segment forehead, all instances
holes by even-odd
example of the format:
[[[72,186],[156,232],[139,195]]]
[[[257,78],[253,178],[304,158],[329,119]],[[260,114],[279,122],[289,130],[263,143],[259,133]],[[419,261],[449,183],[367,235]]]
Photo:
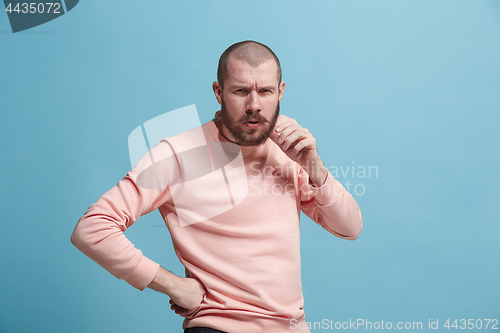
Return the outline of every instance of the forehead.
[[[225,83],[230,85],[239,84],[256,85],[260,86],[264,85],[268,85],[279,86],[278,67],[274,59],[268,59],[257,66],[253,66],[245,62],[232,57],[229,57],[227,65],[227,75],[225,79]]]

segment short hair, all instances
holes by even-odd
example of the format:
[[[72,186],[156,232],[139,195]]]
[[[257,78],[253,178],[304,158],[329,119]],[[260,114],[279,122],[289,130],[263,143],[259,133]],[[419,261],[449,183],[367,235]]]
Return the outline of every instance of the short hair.
[[[282,82],[282,73],[280,63],[278,58],[272,50],[267,46],[261,43],[254,41],[248,40],[233,44],[224,51],[219,60],[217,74],[217,80],[222,88],[223,86],[224,80],[227,76],[228,69],[227,69],[230,56],[236,59],[244,62],[254,67],[256,67],[268,60],[274,59],[277,65],[278,71],[277,70],[278,84]]]

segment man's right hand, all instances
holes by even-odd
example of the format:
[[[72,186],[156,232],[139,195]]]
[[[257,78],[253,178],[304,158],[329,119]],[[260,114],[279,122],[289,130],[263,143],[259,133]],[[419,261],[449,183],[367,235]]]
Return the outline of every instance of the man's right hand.
[[[179,279],[176,284],[177,291],[170,295],[171,299],[170,301],[171,309],[175,311],[175,313],[184,316],[188,316],[198,308],[202,302],[203,298],[205,294],[205,290],[201,284],[198,280],[190,277],[184,278],[176,277]]]
[[[166,270],[160,267],[158,273],[148,287],[155,290],[163,293],[167,295],[171,298],[170,302],[171,308],[175,313],[185,317],[187,317],[195,311],[199,307],[202,302],[205,291],[204,287],[197,279],[189,277],[185,278],[181,278]]]

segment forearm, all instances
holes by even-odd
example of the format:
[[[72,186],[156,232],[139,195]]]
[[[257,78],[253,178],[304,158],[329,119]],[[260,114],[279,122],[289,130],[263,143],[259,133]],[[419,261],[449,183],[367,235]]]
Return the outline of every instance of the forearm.
[[[319,208],[323,211],[322,222],[323,227],[330,232],[349,240],[353,240],[357,239],[362,229],[363,224],[360,210],[358,205],[354,198],[345,189],[337,180],[333,179],[331,183],[336,183],[335,190],[339,193],[335,202],[328,206]]]
[[[99,198],[96,203],[92,204],[78,222],[71,236],[71,241],[77,248],[112,274],[117,278],[122,279],[141,291],[152,281],[158,269],[159,265],[143,255],[141,251],[135,247],[125,235],[124,231],[128,228],[142,215],[156,208],[162,202],[161,191],[145,190],[138,188],[129,174],[115,186]],[[159,204],[152,205],[153,201]]]
[[[149,288],[167,295],[172,298],[176,293],[176,289],[178,289],[179,281],[181,278],[167,270],[160,266],[156,275],[152,281],[147,287]]]
[[[109,215],[95,214],[92,206],[89,212],[82,217],[76,227],[71,236],[71,242],[76,247],[84,254],[104,268],[118,279],[122,279],[137,289],[142,290],[148,285],[155,275],[159,265],[143,255],[141,251],[134,246],[127,237],[123,234],[121,225],[115,221],[111,220]]]
[[[326,178],[321,186],[312,186],[308,183],[305,197],[303,198],[302,209],[309,217],[319,224],[325,229],[336,236],[351,240],[356,239],[360,234],[362,227],[362,219],[359,207],[354,199],[337,180],[336,181],[326,168],[322,168],[326,173]]]

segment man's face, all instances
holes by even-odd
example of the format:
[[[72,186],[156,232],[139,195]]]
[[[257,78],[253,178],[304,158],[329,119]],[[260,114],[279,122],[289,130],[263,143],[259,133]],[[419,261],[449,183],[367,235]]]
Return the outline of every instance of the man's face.
[[[214,82],[214,91],[221,106],[222,134],[232,141],[241,145],[256,146],[263,144],[267,139],[274,128],[279,114],[279,104],[283,94],[285,86],[284,82],[278,82],[276,62],[271,59],[255,67],[238,60],[229,58],[227,76],[224,81],[224,88],[219,87],[218,82]]]
[[[233,137],[234,141],[241,145],[250,146],[257,146],[262,144],[266,141],[276,124],[279,114],[279,101],[276,107],[274,115],[270,119],[266,119],[259,113],[247,113],[239,119],[235,119],[227,109],[223,95],[222,97],[221,110],[222,121],[225,127]],[[248,121],[251,123],[247,125]]]

